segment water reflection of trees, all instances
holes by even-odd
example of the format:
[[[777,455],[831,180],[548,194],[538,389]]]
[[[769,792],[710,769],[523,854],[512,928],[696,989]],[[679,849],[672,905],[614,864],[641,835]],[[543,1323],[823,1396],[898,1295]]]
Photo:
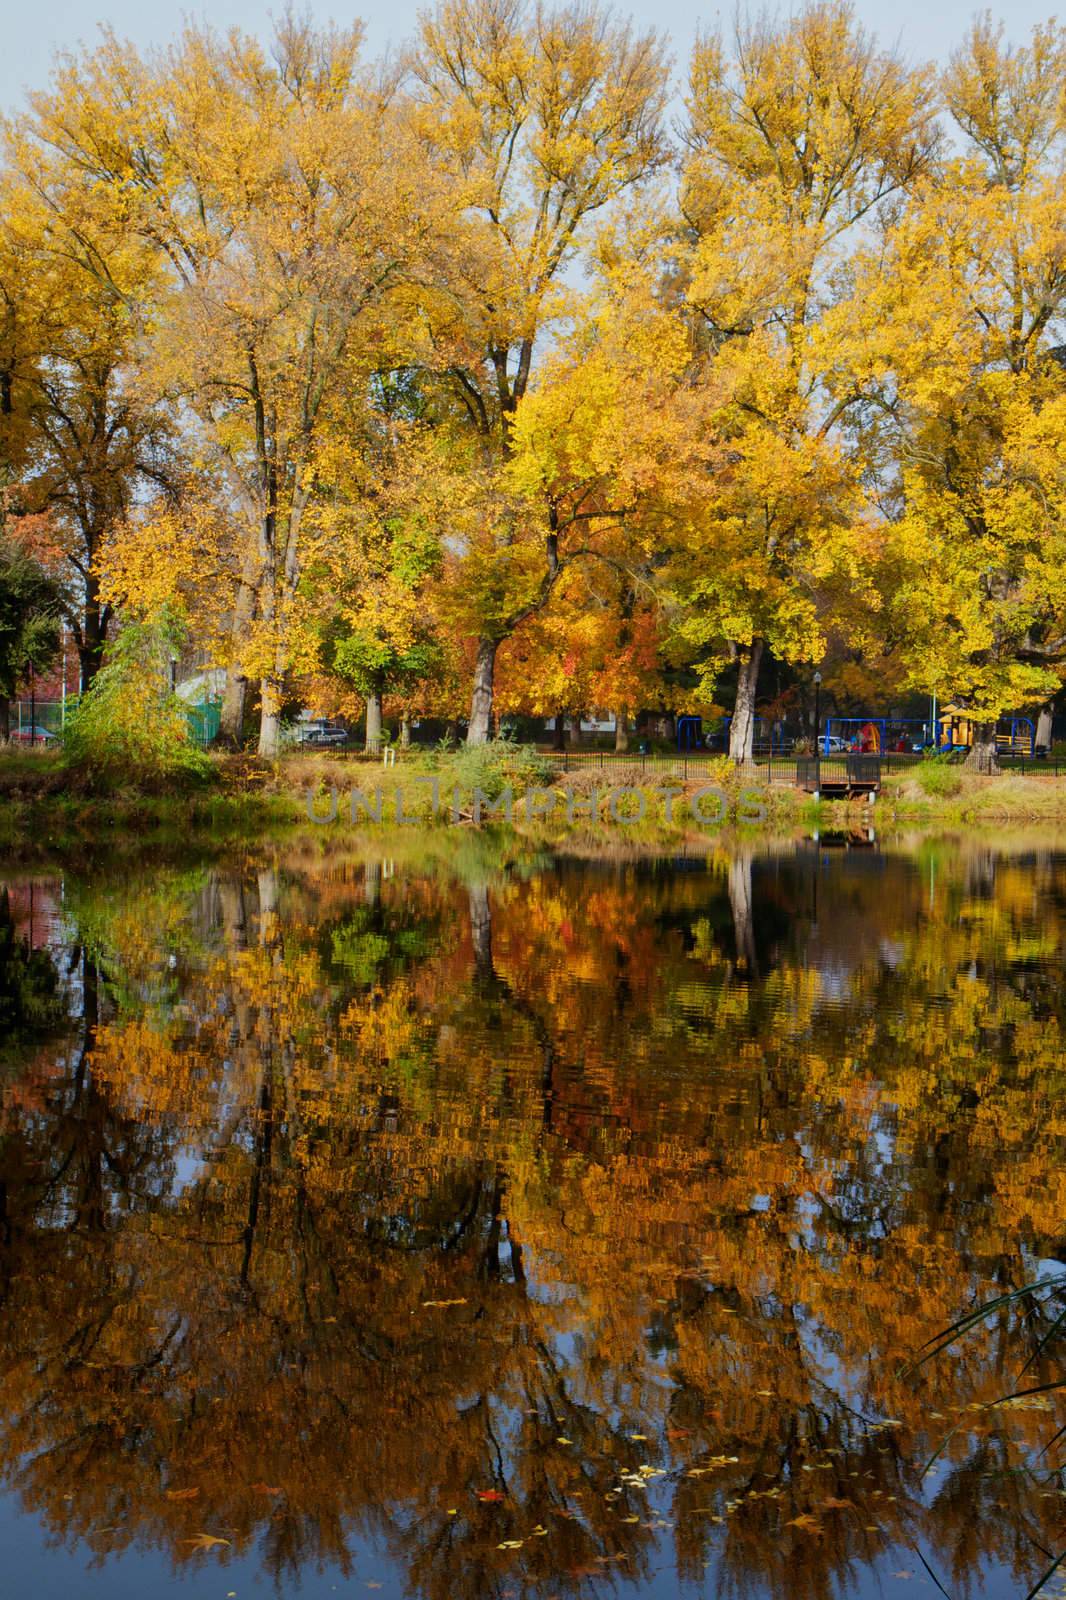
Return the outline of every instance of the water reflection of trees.
[[[275,1573],[346,1556],[350,1526],[378,1532],[425,1596],[492,1595],[520,1578],[553,1592],[617,1572],[638,1578],[665,1541],[686,1577],[712,1567],[725,1590],[813,1597],[902,1541],[960,1584],[992,1557],[1032,1578],[1062,1504],[1045,1472],[1017,1472],[1063,1420],[1052,1409],[983,1410],[1042,1332],[1015,1307],[915,1376],[900,1377],[901,1359],[975,1298],[1022,1282],[1062,1244],[1062,873],[1054,860],[981,870],[941,862],[939,890],[902,860],[836,878],[811,859],[753,858],[706,873],[560,868],[528,879],[389,879],[362,869],[199,874],[101,897],[72,885],[84,1012],[62,1058],[30,1054],[4,1112],[3,1308],[0,1317],[4,1473],[60,1536],[105,1551],[147,1539],[196,1560],[203,1532],[259,1551]],[[931,1503],[921,1493],[917,1469],[954,1426]]]

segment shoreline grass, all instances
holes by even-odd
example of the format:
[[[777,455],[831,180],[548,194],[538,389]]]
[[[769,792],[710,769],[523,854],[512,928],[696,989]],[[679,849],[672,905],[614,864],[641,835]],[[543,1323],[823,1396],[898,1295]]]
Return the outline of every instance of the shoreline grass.
[[[955,770],[949,793],[928,793],[918,769],[888,774],[876,803],[815,800],[796,788],[764,781],[758,768],[736,770],[726,761],[709,763],[694,777],[647,770],[636,760],[561,772],[537,752],[489,748],[488,752],[411,751],[393,767],[329,752],[294,754],[274,764],[244,755],[214,755],[208,783],[99,787],[66,767],[59,753],[0,749],[0,854],[21,856],[195,846],[210,853],[263,839],[344,835],[415,825],[435,832],[490,831],[515,839],[523,848],[631,853],[704,845],[726,832],[743,838],[768,832],[845,831],[911,826],[930,828],[1066,823],[1066,778],[1006,774],[985,778]],[[510,820],[472,802],[475,788],[496,802],[508,786],[514,801]],[[698,792],[713,789],[703,800],[704,824],[691,815]],[[352,821],[351,790],[362,793]],[[440,803],[434,813],[432,789],[436,782]],[[598,795],[597,820],[589,813]]]

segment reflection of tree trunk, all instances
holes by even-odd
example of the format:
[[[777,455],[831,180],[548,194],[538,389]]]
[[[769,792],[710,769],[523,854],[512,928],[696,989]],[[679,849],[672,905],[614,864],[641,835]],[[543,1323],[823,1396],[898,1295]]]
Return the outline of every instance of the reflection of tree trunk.
[[[277,1018],[268,993],[260,1009],[259,1024],[254,1043],[262,1057],[255,1137],[254,1163],[249,1191],[247,1218],[243,1232],[243,1248],[240,1280],[243,1286],[248,1284],[263,1196],[264,1175],[270,1168],[273,1136],[273,1116],[274,1049],[277,1041]],[[279,886],[276,868],[264,868],[257,873],[259,909],[258,937],[261,948],[271,952],[275,969],[281,964],[280,926],[278,912]]]
[[[366,861],[364,869],[364,900],[370,907],[377,907],[380,900],[382,877],[382,865],[380,861]]]
[[[273,1127],[272,1110],[271,1070],[269,1059],[263,1075],[258,1105],[259,1124],[256,1135],[254,1165],[250,1184],[247,1216],[242,1235],[243,1246],[240,1282],[246,1288],[248,1284],[262,1200],[263,1174],[270,1169]]]
[[[278,876],[275,868],[265,868],[258,871],[257,878],[259,909],[259,944],[266,949],[272,947],[277,937],[278,895]]]
[[[478,1262],[477,1275],[482,1281],[494,1282],[500,1278],[500,1263],[499,1254],[502,1231],[502,1208],[504,1185],[502,1169],[497,1168],[490,1203],[490,1224],[488,1234]]]
[[[482,984],[494,984],[498,982],[493,966],[491,911],[487,884],[479,884],[469,887],[469,904],[471,935],[474,957],[476,978]]]
[[[244,950],[247,946],[247,916],[243,883],[238,876],[228,876],[218,879],[217,890],[222,926],[225,936],[227,948],[232,951]]]
[[[753,753],[756,692],[759,669],[763,648],[763,640],[756,639],[749,645],[735,646],[738,674],[734,711],[730,726],[729,755],[736,764],[750,763]]]
[[[84,948],[82,952],[82,1029],[81,1046],[75,1080],[77,1098],[86,1095],[79,1119],[78,1138],[82,1145],[81,1180],[78,1186],[77,1228],[84,1233],[101,1234],[106,1230],[107,1207],[105,1198],[104,1169],[106,1154],[102,1125],[104,1111],[90,1074],[89,1064],[99,1021],[99,974]]]
[[[750,976],[756,976],[757,964],[753,920],[752,887],[752,857],[750,853],[740,853],[731,858],[728,871],[728,891],[734,927],[735,943],[738,961]]]
[[[487,884],[471,885],[468,892],[471,936],[475,968],[475,981],[483,996],[497,999],[505,1003],[529,1023],[541,1052],[543,1119],[545,1127],[551,1126],[554,1106],[555,1050],[549,1028],[535,1009],[519,995],[495,970],[492,943],[491,907]]]

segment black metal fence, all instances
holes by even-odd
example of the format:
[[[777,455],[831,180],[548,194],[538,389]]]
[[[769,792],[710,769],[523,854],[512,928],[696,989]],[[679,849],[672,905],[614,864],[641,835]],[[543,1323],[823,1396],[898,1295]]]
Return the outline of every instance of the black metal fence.
[[[720,753],[698,751],[657,753],[621,752],[610,750],[543,751],[561,772],[623,769],[628,773],[635,769],[650,779],[673,777],[688,781],[706,775],[711,783],[715,772],[722,770],[727,758]],[[887,752],[879,755],[842,753],[819,757],[819,764],[826,777],[848,774],[848,762],[875,762],[880,776],[920,766],[924,758],[917,753]],[[801,772],[814,756],[756,751],[751,766],[752,781],[792,785],[802,784]],[[1000,757],[1003,772],[1053,777],[1066,776],[1066,758]],[[381,764],[381,755],[366,755],[362,751],[346,749],[337,752],[339,757]]]

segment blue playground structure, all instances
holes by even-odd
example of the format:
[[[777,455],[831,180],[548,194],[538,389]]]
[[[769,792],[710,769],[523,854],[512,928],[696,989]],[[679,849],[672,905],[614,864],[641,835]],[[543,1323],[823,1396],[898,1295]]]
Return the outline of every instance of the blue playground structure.
[[[676,722],[678,750],[682,751],[702,748],[703,743],[702,726],[702,717],[692,715],[685,715],[677,718]]]

